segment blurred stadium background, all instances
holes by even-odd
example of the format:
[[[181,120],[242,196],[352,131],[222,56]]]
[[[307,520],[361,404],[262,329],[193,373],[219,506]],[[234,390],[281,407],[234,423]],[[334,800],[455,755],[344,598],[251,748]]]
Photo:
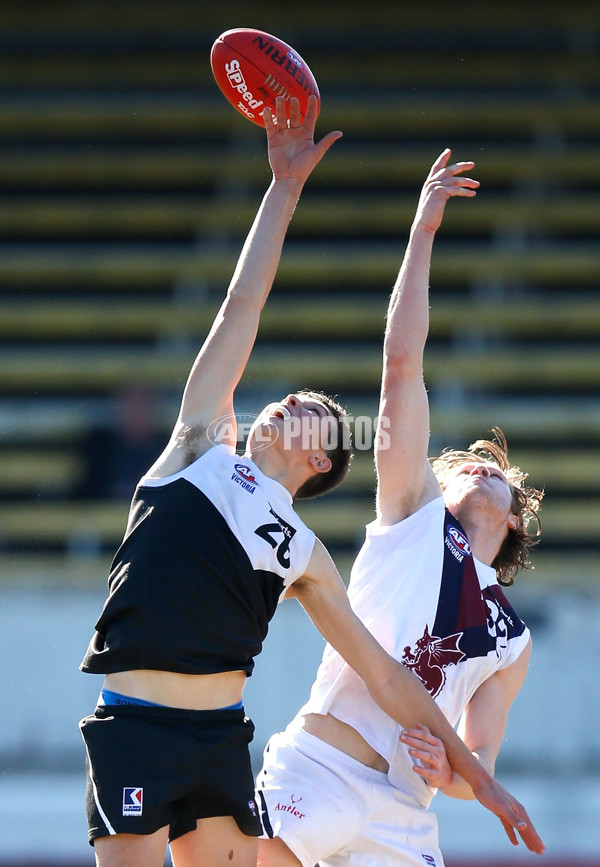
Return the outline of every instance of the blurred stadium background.
[[[27,1],[0,5],[0,693],[0,865],[91,866],[83,812],[83,753],[75,723],[92,708],[100,683],[76,671],[105,592],[107,565],[124,528],[132,453],[151,454],[170,431],[187,371],[226,289],[237,255],[269,176],[263,132],[234,112],[217,90],[208,66],[211,43],[226,28],[253,25],[289,41],[308,61],[320,84],[323,104],[317,132],[342,129],[345,136],[312,175],[293,221],[276,283],[263,317],[259,341],[239,391],[238,412],[256,412],[266,401],[306,385],[337,393],[353,416],[375,417],[384,314],[422,182],[433,159],[448,145],[456,159],[474,159],[481,190],[476,201],[452,201],[437,240],[432,267],[432,328],[425,369],[432,402],[433,452],[446,445],[464,446],[499,424],[507,435],[513,458],[547,494],[535,571],[522,576],[510,595],[535,635],[530,677],[514,707],[497,773],[527,805],[549,847],[539,864],[600,865],[600,691],[596,662],[600,650],[598,570],[600,510],[600,303],[600,6],[586,2],[531,4],[300,4],[248,3]],[[323,645],[301,610],[288,602],[276,616],[264,653],[248,686],[247,709],[257,722],[256,761],[268,735],[286,722],[303,700]],[[331,549],[345,578],[373,509],[372,453],[362,450],[341,490],[298,510]],[[438,797],[436,804],[448,867],[539,863],[505,841],[501,827],[478,807]]]

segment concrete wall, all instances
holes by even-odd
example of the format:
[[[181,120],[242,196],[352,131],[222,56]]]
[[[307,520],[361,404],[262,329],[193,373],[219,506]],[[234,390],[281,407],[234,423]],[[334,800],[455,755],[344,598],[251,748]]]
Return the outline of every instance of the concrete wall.
[[[0,695],[4,698],[0,726],[0,865],[41,858],[41,864],[92,864],[91,849],[87,846],[83,805],[83,748],[77,728],[78,719],[93,709],[101,678],[80,673],[77,668],[104,598],[104,587],[86,591],[64,587],[48,589],[7,587],[3,590],[0,612]],[[514,592],[510,599],[531,624],[534,635],[534,652],[528,678],[513,707],[498,768],[499,778],[524,801],[551,851],[543,859],[577,856],[579,860],[600,857],[600,728],[596,723],[600,710],[600,685],[596,665],[600,650],[600,597],[559,591]],[[323,641],[296,601],[284,602],[274,619],[264,651],[246,688],[245,707],[257,725],[253,756],[257,766],[268,735],[284,726],[305,699],[323,648]],[[527,853],[509,845],[498,822],[478,805],[451,801],[440,796],[435,802],[447,859],[484,857],[509,863]],[[31,834],[31,816],[37,813],[36,834]]]

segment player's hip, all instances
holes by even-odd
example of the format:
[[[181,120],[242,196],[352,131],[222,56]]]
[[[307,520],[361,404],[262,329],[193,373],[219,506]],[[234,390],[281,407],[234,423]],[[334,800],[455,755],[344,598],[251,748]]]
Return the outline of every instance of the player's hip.
[[[305,867],[318,863],[332,867],[346,862],[350,856],[353,864],[372,863],[370,857],[375,853],[382,864],[407,866],[428,863],[433,867],[440,867],[443,863],[439,850],[436,817],[413,798],[390,785],[386,774],[366,766],[307,732],[302,730],[280,733],[271,738],[265,751],[263,768],[258,776],[256,793],[265,837],[280,837]]]

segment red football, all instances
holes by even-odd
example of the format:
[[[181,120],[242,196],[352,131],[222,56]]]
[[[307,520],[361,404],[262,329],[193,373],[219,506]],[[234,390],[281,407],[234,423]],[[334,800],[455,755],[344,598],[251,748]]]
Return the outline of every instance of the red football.
[[[210,56],[212,71],[219,88],[234,108],[257,125],[264,127],[262,112],[268,106],[274,114],[276,97],[282,96],[287,100],[294,96],[299,99],[301,115],[304,120],[310,94],[315,94],[320,104],[320,95],[316,81],[309,67],[291,47],[281,40],[262,31],[248,28],[239,28],[226,31],[217,38],[212,47]]]

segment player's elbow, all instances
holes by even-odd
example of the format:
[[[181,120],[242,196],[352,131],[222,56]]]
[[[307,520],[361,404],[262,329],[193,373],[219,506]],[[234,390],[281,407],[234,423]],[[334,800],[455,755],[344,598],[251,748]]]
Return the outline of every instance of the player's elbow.
[[[384,379],[389,378],[395,381],[402,379],[409,379],[417,375],[421,376],[423,363],[423,353],[422,348],[405,341],[386,342],[384,354]]]
[[[225,309],[232,315],[244,316],[248,315],[253,317],[258,315],[264,306],[268,295],[268,291],[261,281],[254,281],[238,275],[232,281],[228,289],[225,304]]]

